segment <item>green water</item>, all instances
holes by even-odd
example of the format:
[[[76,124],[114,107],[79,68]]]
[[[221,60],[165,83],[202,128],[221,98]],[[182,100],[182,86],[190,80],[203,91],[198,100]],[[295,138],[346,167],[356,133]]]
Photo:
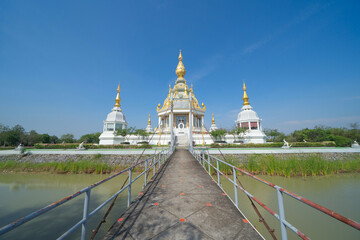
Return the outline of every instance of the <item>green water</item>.
[[[261,176],[262,178],[287,189],[304,197],[329,209],[360,223],[360,174],[339,174],[337,175],[314,177],[301,177],[287,178],[275,176]],[[287,221],[297,228],[307,236],[312,239],[342,239],[346,240],[355,239],[360,239],[360,231],[334,219],[327,215],[284,194],[285,217]],[[272,188],[265,185],[247,176],[241,176],[240,180],[246,190],[273,210],[278,214],[278,207],[276,191]],[[239,203],[239,207],[244,214],[262,235],[267,239],[272,239],[272,238],[262,223],[258,221],[258,218],[250,204],[250,201],[242,191],[238,190]],[[260,206],[255,203],[257,207],[271,228],[274,228],[276,236],[281,240],[280,225],[278,220]],[[234,189],[232,184],[224,178],[220,178],[223,188],[233,200],[234,196]],[[301,239],[289,229],[288,229],[288,239]]]
[[[86,175],[81,174],[75,175],[43,174],[17,174],[0,174],[0,225],[1,227],[28,214],[64,197],[74,193],[96,182],[105,178],[110,175]],[[84,194],[56,208],[0,237],[0,239],[55,239],[75,224],[82,219],[84,198]],[[119,190],[127,174],[117,177],[95,188],[91,191],[90,210],[91,211]],[[118,197],[115,205],[110,214],[106,223],[104,223],[96,239],[101,239],[106,232],[126,208],[127,202],[127,189]],[[108,204],[90,219],[88,229],[94,229],[106,211],[110,204]],[[135,198],[141,190],[144,181],[142,177],[132,185],[132,197]],[[81,226],[67,239],[79,239]]]
[[[79,190],[108,176],[109,175],[85,175],[23,174],[17,173],[15,174],[0,174],[0,225],[2,226]],[[290,178],[262,176],[266,179],[280,186],[284,187],[332,210],[360,222],[360,216],[360,174],[342,174],[323,177]],[[317,211],[287,196],[284,195],[286,219],[312,239],[360,239],[360,232]],[[0,239],[55,239],[77,222],[82,218],[84,195],[77,198],[53,210],[30,222],[23,225],[1,237]],[[246,189],[276,212],[277,208],[276,193],[273,189],[242,175],[241,181]],[[108,181],[99,188],[95,188],[91,193],[90,211],[92,210],[118,190],[125,179],[126,175]],[[239,201],[241,209],[251,222],[263,235],[267,239],[272,239],[257,218],[247,199],[243,193],[239,191]],[[96,239],[100,239],[124,210],[127,202],[127,191],[121,194],[107,221],[103,226]],[[281,239],[278,221],[260,207],[258,207],[270,226],[275,229],[276,236]],[[106,210],[107,206],[90,219],[89,230],[94,229]],[[226,179],[222,179],[222,187],[233,197],[233,187]],[[139,183],[133,186],[133,199],[141,190],[143,179],[140,179]],[[79,239],[80,229],[71,235],[70,239]],[[288,230],[289,239],[300,239],[294,234]]]

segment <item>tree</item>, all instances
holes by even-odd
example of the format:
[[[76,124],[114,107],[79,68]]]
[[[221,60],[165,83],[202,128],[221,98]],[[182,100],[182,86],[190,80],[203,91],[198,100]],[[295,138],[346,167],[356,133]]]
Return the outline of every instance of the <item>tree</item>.
[[[55,144],[59,142],[59,138],[57,136],[53,135],[54,136],[50,136],[50,143]]]
[[[25,129],[20,125],[15,125],[11,130],[7,131],[6,137],[5,138],[5,142],[10,145],[15,146],[23,142],[24,142],[25,138]]]
[[[65,134],[61,136],[60,141],[61,142],[69,143],[73,143],[76,142],[74,138],[74,135],[69,133],[67,134]]]
[[[285,134],[281,132],[280,132],[276,129],[264,129],[264,132],[269,140],[273,142],[279,142],[283,141],[284,137],[285,139]]]
[[[42,134],[41,133],[40,138],[41,143],[51,143],[51,136],[48,134]]]
[[[41,135],[38,134],[35,130],[31,130],[26,136],[26,142],[24,143],[25,145],[32,146],[36,143],[42,142],[41,141]]]
[[[125,137],[125,140],[128,140],[129,135],[133,135],[135,132],[135,127],[128,127],[130,128],[119,129],[117,130],[116,135],[119,135]]]
[[[99,132],[96,133],[86,134],[80,137],[80,140],[79,138],[78,142],[91,143],[99,143],[99,136],[102,134]]]
[[[218,130],[214,130],[210,132],[210,135],[217,141],[222,141],[224,137],[225,136],[227,131],[224,129],[216,129]]]
[[[139,135],[143,141],[146,137],[150,136],[149,135],[149,133],[145,131],[147,130],[142,129],[136,129],[135,131],[135,135]]]

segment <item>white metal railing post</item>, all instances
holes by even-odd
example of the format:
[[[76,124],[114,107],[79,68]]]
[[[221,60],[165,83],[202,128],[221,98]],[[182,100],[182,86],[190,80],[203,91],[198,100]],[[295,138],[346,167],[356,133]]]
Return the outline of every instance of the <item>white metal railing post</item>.
[[[287,233],[286,226],[283,222],[285,221],[285,214],[283,201],[283,197],[282,193],[279,188],[280,187],[276,186],[275,187],[277,191],[278,204],[279,212],[280,221],[281,233],[282,240],[287,240]]]
[[[131,202],[131,192],[132,176],[132,168],[130,168],[129,171],[129,179],[128,194],[128,199],[127,206],[128,208]]]
[[[153,176],[155,176],[156,168],[156,159],[154,155],[153,159],[154,163],[153,164]]]
[[[237,179],[236,170],[233,166],[233,177],[234,185],[234,189],[235,203],[238,208],[239,204],[238,206],[238,200],[237,185],[236,183]]]
[[[145,175],[144,179],[145,177],[144,183],[144,187],[146,187],[147,183],[147,176],[148,172],[147,174],[148,169],[146,168],[148,167],[147,158],[145,161]]]
[[[160,153],[158,158],[159,166],[159,170],[161,167],[161,161],[162,157]]]
[[[83,215],[83,219],[85,220],[82,224],[81,240],[86,240],[87,231],[88,219],[89,212],[90,196],[90,191],[91,191],[90,189],[86,191],[84,202]]]
[[[217,171],[217,176],[218,184],[221,188],[220,178],[219,169],[219,163],[218,159],[216,159]]]
[[[208,171],[211,177],[211,164],[210,166],[211,158],[209,156],[208,154]]]

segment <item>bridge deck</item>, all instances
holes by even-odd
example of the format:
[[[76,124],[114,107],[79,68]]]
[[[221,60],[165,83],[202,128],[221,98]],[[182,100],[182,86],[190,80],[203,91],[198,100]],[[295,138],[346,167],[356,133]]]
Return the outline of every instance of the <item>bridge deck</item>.
[[[156,177],[144,190],[143,195],[134,200],[127,210],[112,227],[107,234],[104,239],[108,240],[111,239],[263,239],[244,218],[228,198],[212,180],[210,176],[206,173],[191,154],[186,150],[179,148],[164,166]]]

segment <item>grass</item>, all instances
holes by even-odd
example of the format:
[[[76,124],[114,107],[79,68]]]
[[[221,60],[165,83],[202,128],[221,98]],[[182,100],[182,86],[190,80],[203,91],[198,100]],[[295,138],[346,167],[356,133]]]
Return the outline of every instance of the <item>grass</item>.
[[[227,162],[245,170],[253,174],[258,174],[274,176],[283,176],[287,177],[298,176],[317,176],[341,173],[349,173],[360,172],[360,156],[355,156],[351,159],[339,160],[327,160],[316,154],[310,154],[303,156],[292,156],[282,159],[273,155],[254,155],[250,157],[245,161],[239,162],[234,160],[233,158],[227,157]],[[232,168],[225,164],[220,163],[219,168],[223,173],[232,174]],[[211,174],[215,174],[214,169]]]
[[[129,166],[110,165],[104,162],[95,161],[101,157],[95,155],[94,160],[86,160],[74,161],[58,162],[38,163],[26,162],[22,162],[11,160],[0,162],[0,173],[5,171],[10,172],[45,172],[63,174],[70,173],[79,174],[77,173],[96,174],[103,174],[120,171],[129,167]],[[136,172],[141,172],[143,169],[140,167],[135,167],[134,170]]]

